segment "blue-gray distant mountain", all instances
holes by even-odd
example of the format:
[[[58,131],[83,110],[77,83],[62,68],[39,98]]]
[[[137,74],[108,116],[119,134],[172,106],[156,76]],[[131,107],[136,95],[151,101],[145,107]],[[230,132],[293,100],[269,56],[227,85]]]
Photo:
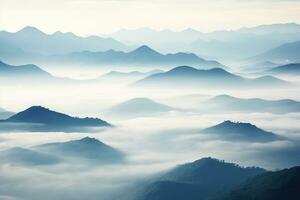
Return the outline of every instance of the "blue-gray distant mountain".
[[[215,68],[207,70],[197,69],[192,67],[186,66],[180,66],[166,72],[152,75],[138,81],[133,85],[138,86],[171,87],[180,88],[178,87],[187,88],[239,88],[264,87],[281,87],[288,86],[289,83],[271,76],[267,76],[256,78],[251,79],[242,77],[228,72],[223,69],[219,68]]]
[[[17,124],[25,124],[27,128],[32,131],[70,131],[75,130],[79,131],[85,127],[110,127],[111,125],[105,121],[97,118],[84,118],[72,117],[68,115],[50,110],[46,108],[39,106],[33,106],[25,110],[16,114],[5,120],[2,120],[1,123],[15,124],[16,126],[20,126]]]
[[[202,158],[204,159],[197,160],[191,163],[180,165],[159,177],[155,182],[151,183],[142,190],[136,199],[139,200],[180,200],[184,199],[193,200],[206,200],[214,196],[218,193],[225,191],[234,187],[248,179],[255,176],[266,172],[263,168],[249,167],[245,168],[232,163],[229,163],[211,158]]]
[[[1,151],[0,152],[0,164],[5,164],[7,163],[17,165],[50,165],[59,163],[61,160],[57,156],[45,153],[39,152],[34,150],[17,147],[16,147]]]
[[[298,41],[282,44],[276,48],[272,49],[269,51],[258,56],[251,58],[254,60],[264,60],[282,63],[286,63],[286,62],[290,63],[293,62],[295,63],[300,62],[300,40]]]
[[[242,70],[244,71],[251,72],[265,72],[263,71],[269,70],[273,68],[278,66],[279,65],[273,62],[267,61],[263,61],[261,62],[255,62],[242,66]]]
[[[15,114],[15,113],[8,111],[2,108],[0,108],[0,121],[2,119],[6,119],[10,117]]]
[[[132,51],[127,53],[127,52],[111,50],[103,52],[93,52],[89,51],[77,52],[65,55],[58,55],[49,57],[49,62],[68,64],[81,65],[85,64],[99,66],[115,66],[138,67],[148,66],[155,67],[171,67],[175,65],[192,65],[196,66],[209,68],[216,67],[224,67],[223,65],[215,61],[211,61],[205,60],[192,53],[182,53],[182,52],[171,54],[162,54],[154,50],[149,47],[144,45]]]
[[[300,166],[273,172],[267,172],[250,179],[250,180],[246,181],[225,194],[221,194],[213,200],[256,200],[281,200],[285,199],[294,200],[299,200],[300,182]]]
[[[73,140],[65,142],[49,143],[31,147],[26,149],[24,148],[16,147],[1,151],[0,152],[0,164],[27,165],[50,165],[62,163],[69,163],[67,162],[82,164],[114,164],[118,163],[123,162],[125,158],[125,154],[118,150],[114,148],[103,143],[95,138],[86,137],[78,140]]]
[[[300,63],[293,63],[291,64],[284,65],[276,67],[275,67],[269,70],[268,72],[281,75],[292,75],[296,76],[300,75]]]
[[[279,136],[271,132],[269,132],[259,128],[256,126],[250,123],[237,122],[233,122],[228,120],[221,123],[211,127],[202,130],[203,134],[204,133],[214,134],[221,137],[225,139],[234,140],[239,140],[264,142],[269,141],[279,140],[280,138]]]
[[[108,110],[108,114],[116,116],[134,117],[152,115],[170,111],[174,110],[178,110],[177,109],[157,102],[152,100],[148,98],[134,98],[114,106]]]
[[[111,49],[122,50],[128,50],[127,46],[111,38],[102,38],[97,36],[81,37],[74,34],[70,32],[64,33],[58,31],[52,34],[47,34],[41,31],[34,27],[27,26],[17,32],[13,33],[5,31],[0,31],[0,54],[1,58],[6,60],[8,59],[11,61],[21,59],[17,56],[26,57],[33,57],[56,54],[65,54],[70,53],[76,51],[103,51]]]
[[[133,82],[146,77],[154,74],[164,72],[161,70],[152,70],[148,72],[142,72],[136,71],[126,72],[112,71],[103,75],[96,79],[98,81],[109,81],[126,82]]]
[[[257,98],[253,98],[247,99],[243,98],[239,98],[227,95],[219,95],[208,100],[205,104],[205,110],[212,112],[235,112],[258,113],[263,113],[267,112],[269,113],[280,114],[296,112],[300,112],[300,102],[289,99],[273,100],[268,100]]]
[[[14,66],[15,65],[10,65],[0,61],[0,83],[9,85],[10,84],[14,84],[12,85],[19,84],[23,85],[26,84],[31,84],[29,85],[34,86],[36,85],[32,83],[40,83],[37,85],[46,84],[57,84],[68,83],[72,82],[75,83],[75,81],[67,78],[61,78],[53,76],[39,67],[35,65],[31,64]]]
[[[144,28],[133,30],[128,30],[124,29],[110,35],[108,35],[124,43],[131,45],[135,45],[146,44],[160,51],[165,52],[187,51],[196,53],[202,56],[208,56],[216,59],[221,58],[239,59],[253,56],[265,52],[282,44],[295,41],[300,40],[300,25],[293,23],[286,23],[282,24],[277,24],[261,25],[253,27],[249,27],[233,30],[223,30],[205,33],[190,28],[177,32],[169,30],[164,30],[158,31],[148,28]]]
[[[32,148],[38,151],[55,155],[58,155],[66,159],[82,159],[88,161],[94,161],[100,163],[111,163],[120,162],[124,160],[124,154],[118,150],[114,148],[103,143],[95,138],[86,137],[79,140],[72,140],[67,142],[51,143],[40,145]]]
[[[33,78],[51,78],[52,76],[47,72],[43,70],[37,66],[32,64],[16,66],[10,65],[0,61],[0,75],[1,79],[6,78]]]

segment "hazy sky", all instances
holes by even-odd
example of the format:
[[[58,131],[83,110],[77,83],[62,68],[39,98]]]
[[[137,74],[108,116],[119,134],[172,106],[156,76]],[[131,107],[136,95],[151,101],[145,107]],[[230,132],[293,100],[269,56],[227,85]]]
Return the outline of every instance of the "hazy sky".
[[[163,29],[181,30],[190,27],[202,31],[208,31],[224,29],[233,29],[245,26],[254,26],[260,24],[265,24],[289,22],[295,22],[300,23],[300,0],[0,0],[0,29],[3,30],[15,31],[27,25],[35,26],[46,32],[53,32],[57,30],[65,31],[71,31],[81,35],[87,35],[113,32],[123,28],[130,29],[145,27],[150,27],[158,30]]]

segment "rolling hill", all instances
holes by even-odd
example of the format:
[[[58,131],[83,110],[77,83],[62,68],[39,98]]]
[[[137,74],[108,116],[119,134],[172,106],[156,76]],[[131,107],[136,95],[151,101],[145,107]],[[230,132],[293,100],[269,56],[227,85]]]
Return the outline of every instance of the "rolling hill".
[[[280,137],[275,134],[271,132],[266,131],[257,127],[256,126],[249,123],[235,122],[233,122],[228,120],[221,123],[211,127],[202,130],[203,133],[215,134],[225,139],[234,140],[256,141],[261,142],[272,141],[280,139]]]
[[[201,200],[208,199],[214,196],[216,193],[228,190],[248,179],[266,171],[264,169],[252,167],[243,168],[235,164],[229,163],[211,158],[202,158],[204,159],[197,160],[191,163],[180,165],[162,175],[155,181],[151,183],[142,190],[136,199],[139,200],[149,200],[153,199],[158,200],[178,200],[182,199],[197,200]]]
[[[253,60],[258,60],[271,61],[275,62],[284,63],[289,62],[287,63],[296,62],[300,62],[300,41],[296,41],[294,42],[286,43],[279,46],[264,53],[253,58]]]
[[[73,140],[65,142],[53,143],[43,144],[32,148],[38,151],[55,155],[58,155],[63,158],[68,159],[76,160],[77,159],[96,162],[101,163],[110,163],[121,162],[124,158],[124,154],[118,150],[114,148],[103,143],[95,138],[86,137],[78,140]]]
[[[285,75],[291,75],[295,76],[296,74],[296,76],[300,75],[300,63],[291,63],[293,64],[289,64],[281,66],[275,67],[271,69],[268,71],[266,71],[274,74]]]
[[[228,72],[223,69],[219,68],[215,68],[206,70],[198,69],[192,67],[186,66],[181,66],[172,69],[166,72],[152,75],[145,78],[134,83],[134,86],[155,87],[174,87],[178,88],[180,87],[184,88],[188,87],[193,88],[244,88],[275,87],[283,87],[289,85],[289,83],[271,76],[267,76],[251,79],[245,78]]]

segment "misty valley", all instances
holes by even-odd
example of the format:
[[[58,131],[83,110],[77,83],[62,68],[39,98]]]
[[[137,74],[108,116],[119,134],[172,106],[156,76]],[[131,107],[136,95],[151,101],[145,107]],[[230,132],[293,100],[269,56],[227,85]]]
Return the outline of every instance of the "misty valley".
[[[204,33],[191,29],[178,32],[172,31],[157,31],[150,29],[125,30],[106,35],[82,37],[70,32],[46,33],[33,26],[27,26],[15,32],[0,30],[0,200],[191,200],[299,200],[300,181],[300,25],[295,23],[282,24],[262,25],[253,27]]]

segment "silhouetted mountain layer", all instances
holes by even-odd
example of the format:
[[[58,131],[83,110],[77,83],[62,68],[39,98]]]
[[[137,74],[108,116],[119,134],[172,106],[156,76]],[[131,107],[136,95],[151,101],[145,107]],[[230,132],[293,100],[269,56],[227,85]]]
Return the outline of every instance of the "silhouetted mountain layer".
[[[257,127],[256,126],[249,123],[236,122],[232,122],[228,120],[214,126],[202,130],[203,133],[208,133],[215,134],[225,139],[235,140],[256,141],[260,141],[262,142],[267,141],[271,141],[280,139],[280,137],[275,134],[271,132],[266,131]]]
[[[253,60],[261,60],[277,62],[285,63],[288,62],[300,62],[300,41],[294,41],[296,42],[292,42],[284,44],[265,53],[255,57],[253,57]]]
[[[14,129],[14,124],[22,129],[22,125],[24,124],[23,128],[28,129],[32,131],[66,131],[77,130],[79,131],[85,127],[110,127],[111,125],[105,121],[97,118],[84,118],[72,117],[62,113],[56,112],[40,106],[33,106],[25,110],[16,114],[5,120],[0,121],[3,123],[13,124],[12,125]]]
[[[96,79],[98,81],[115,81],[120,82],[124,81],[125,82],[129,81],[131,82],[136,81],[138,80],[154,74],[164,72],[161,70],[151,70],[153,71],[146,72],[142,72],[136,71],[126,72],[112,71],[103,75]]]
[[[209,112],[236,112],[263,113],[267,112],[270,113],[279,114],[295,112],[300,112],[300,102],[288,99],[276,100],[268,100],[256,98],[246,99],[233,97],[228,95],[219,95],[205,102],[205,110]]]
[[[86,137],[78,140],[73,140],[65,142],[53,143],[49,143],[36,146],[27,149],[18,147],[11,148],[6,150],[0,151],[0,164],[27,165],[50,165],[62,163],[73,163],[82,165],[87,164],[114,164],[119,163],[124,161],[125,154],[114,148],[103,143],[95,138]]]
[[[102,38],[97,36],[81,37],[74,34],[70,32],[68,33],[63,33],[58,31],[52,34],[47,34],[41,31],[34,27],[27,26],[17,32],[14,33],[3,31],[0,32],[0,55],[2,59],[6,58],[11,59],[15,58],[17,60],[19,59],[18,56],[35,56],[42,55],[63,54],[70,53],[76,51],[82,51],[86,50],[93,51],[100,51],[112,49],[121,50],[126,50],[129,48],[127,46],[111,38]],[[13,48],[15,50],[8,51]]]
[[[139,116],[145,116],[151,114],[156,114],[166,112],[173,110],[177,110],[176,109],[166,105],[159,103],[147,98],[134,98],[114,106],[108,110],[108,114],[118,116],[123,116],[127,117],[132,116],[130,117]]]
[[[257,176],[243,183],[239,186],[235,188],[231,191],[214,199],[217,200],[242,200],[240,199],[247,200],[281,200],[285,199],[294,200],[299,200],[300,182],[300,167],[292,167],[294,168],[286,169],[274,172],[267,172],[263,174]]]
[[[158,178],[158,180],[150,184],[138,195],[137,200],[180,200],[184,199],[195,200],[201,200],[208,199],[220,192],[225,191],[234,187],[246,180],[257,175],[265,172],[264,169],[252,167],[244,168],[232,163],[226,163],[226,162],[211,158],[204,158],[193,162],[178,166]]]
[[[170,87],[178,87],[207,88],[237,88],[266,87],[281,87],[289,85],[289,83],[271,76],[266,76],[253,79],[244,78],[228,72],[220,68],[215,68],[207,70],[202,70],[191,67],[185,66],[181,66],[172,69],[172,70],[162,73],[152,75],[145,78],[137,82],[133,85],[139,86],[143,86]]]
[[[36,150],[43,152],[61,156],[61,157],[66,158],[77,159],[81,159],[103,163],[108,163],[121,162],[124,158],[124,154],[117,150],[109,146],[94,138],[86,137],[79,140],[74,140],[66,142],[54,143],[50,143],[37,146],[32,148]]]
[[[270,72],[275,74],[290,75],[300,75],[300,63],[291,63],[293,64],[289,64],[281,66],[280,66],[273,68],[267,72]]]
[[[9,65],[5,63],[0,61],[0,77],[3,78],[13,77],[16,78],[33,78],[37,77],[44,78],[49,78],[52,76],[47,72],[42,70],[42,69],[35,65],[30,64],[26,65],[15,66]]]
[[[39,67],[35,65],[31,64],[25,65],[17,65],[19,66],[10,65],[0,61],[0,83],[7,84],[19,84],[23,85],[30,84],[31,86],[35,86],[36,85],[32,83],[40,83],[37,85],[46,84],[54,84],[71,83],[69,82],[76,83],[70,79],[64,78],[60,78],[53,76]]]
[[[22,165],[50,165],[59,163],[61,160],[57,156],[45,153],[42,153],[34,150],[26,149],[18,147],[14,147],[16,148],[12,148],[2,151],[0,151],[0,163],[3,164],[7,163],[11,164]]]
[[[123,29],[110,35],[108,35],[118,40],[131,45],[136,45],[145,44],[164,52],[185,51],[195,52],[200,55],[222,58],[239,59],[256,55],[263,52],[285,43],[299,40],[300,25],[293,23],[286,23],[282,24],[277,24],[261,25],[253,27],[249,27],[233,30],[223,30],[205,33],[190,28],[177,32],[167,29],[159,31],[147,28],[143,28],[132,30]]]
[[[0,108],[0,121],[2,119],[6,119],[10,117],[15,114],[15,113],[8,111],[2,108]]]
[[[98,65],[107,66],[115,66],[138,67],[146,66],[167,67],[171,67],[175,65],[192,65],[202,67],[209,67],[207,68],[216,67],[225,67],[219,63],[215,61],[208,61],[201,58],[194,54],[190,53],[162,54],[154,50],[147,46],[142,46],[128,53],[120,51],[111,50],[103,52],[93,52],[89,51],[79,52],[75,52],[70,54],[53,56],[50,58],[49,62],[53,62],[69,64],[86,64],[100,66]]]

